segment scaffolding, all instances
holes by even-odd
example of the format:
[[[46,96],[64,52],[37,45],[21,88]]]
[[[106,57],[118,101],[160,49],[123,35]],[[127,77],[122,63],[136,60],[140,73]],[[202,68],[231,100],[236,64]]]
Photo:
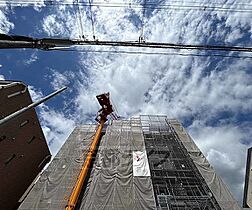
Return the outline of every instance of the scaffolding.
[[[186,149],[178,137],[169,120],[164,116],[140,116],[147,154],[150,167],[152,181],[155,197],[157,209],[168,210],[185,210],[189,209],[210,210],[214,209],[219,210],[221,209],[211,192],[189,155]]]
[[[80,196],[80,202],[77,209],[86,209],[95,210],[99,209],[110,210],[137,210],[142,209],[165,210],[236,210],[241,209],[233,198],[223,182],[216,174],[214,170],[178,121],[170,119],[168,120],[166,116],[149,116],[134,117],[128,120],[114,120],[110,122],[104,132],[92,166],[90,168],[90,175],[87,182],[83,185],[83,191]],[[90,145],[96,126],[92,125],[86,125],[77,127],[55,157],[49,166],[43,173],[40,178],[21,205],[19,209],[34,209],[41,210],[48,209],[52,210],[57,209],[63,209],[67,202],[68,197],[73,187],[82,163],[86,159],[85,151]]]

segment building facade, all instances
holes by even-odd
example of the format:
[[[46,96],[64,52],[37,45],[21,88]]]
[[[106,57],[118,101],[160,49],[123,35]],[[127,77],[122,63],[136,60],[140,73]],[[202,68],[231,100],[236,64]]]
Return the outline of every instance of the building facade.
[[[0,209],[7,210],[12,210],[17,208],[22,200],[22,196],[47,163],[50,161],[51,155],[37,116],[35,109],[33,108],[16,117],[0,123],[0,175],[1,179],[0,184]],[[1,121],[10,115],[31,104],[32,100],[29,93],[28,88],[24,83],[16,81],[0,81],[0,121]]]
[[[89,178],[84,186],[76,209],[105,209],[112,210],[131,209],[184,210],[190,209],[207,210],[237,210],[241,209],[236,202],[223,182],[216,174],[204,156],[182,126],[177,120],[169,119],[165,116],[146,115],[125,120],[110,121],[104,129],[100,144],[90,170]],[[76,127],[52,162],[43,173],[19,208],[20,209],[64,209],[90,145],[96,129],[96,125],[84,125]]]

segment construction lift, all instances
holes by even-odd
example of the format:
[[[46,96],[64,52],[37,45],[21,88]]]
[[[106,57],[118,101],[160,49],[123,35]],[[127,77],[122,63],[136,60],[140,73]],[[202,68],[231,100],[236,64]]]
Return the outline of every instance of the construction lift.
[[[81,170],[78,177],[67,204],[65,209],[68,210],[73,210],[76,206],[79,196],[82,190],[84,184],[87,178],[88,173],[89,171],[93,156],[94,156],[97,149],[97,145],[98,145],[101,138],[101,136],[102,130],[104,125],[107,120],[108,115],[111,115],[112,119],[116,119],[116,114],[112,113],[114,112],[112,104],[109,95],[111,94],[107,93],[103,93],[105,94],[97,95],[96,97],[98,101],[102,108],[97,112],[96,121],[98,122],[98,126],[90,147],[86,157],[85,161],[82,166]]]

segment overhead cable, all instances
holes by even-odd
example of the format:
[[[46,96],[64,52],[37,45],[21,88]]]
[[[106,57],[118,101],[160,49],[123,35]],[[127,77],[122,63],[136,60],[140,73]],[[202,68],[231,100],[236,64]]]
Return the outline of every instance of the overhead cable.
[[[238,8],[233,8],[233,5],[227,7],[226,5],[214,6],[209,5],[203,4],[199,5],[193,4],[188,5],[184,4],[162,4],[146,3],[144,7],[145,9],[166,10],[196,10],[207,11],[232,12],[251,13],[252,11],[252,5],[248,4]],[[138,9],[138,8],[142,9],[143,7],[142,5],[135,3],[129,3],[131,4],[123,3],[106,3],[102,2],[96,3],[95,2],[91,3],[89,0],[90,3],[84,2],[79,2],[79,6],[86,7],[94,6],[108,8],[125,8]],[[22,4],[35,4],[39,2],[27,0],[29,1],[18,1],[18,2],[10,0],[8,1],[0,0],[0,5],[6,5],[6,3],[15,6],[22,6]],[[61,5],[72,6],[73,4],[74,3],[66,2],[45,1],[43,2],[48,6],[56,6]]]
[[[93,39],[95,40],[96,39],[95,34],[94,21],[93,17],[92,8],[91,0],[87,0],[89,1],[89,4],[90,16],[92,27]]]
[[[69,40],[72,46],[73,45],[89,45],[102,46],[106,46],[119,47],[117,46],[126,47],[149,48],[168,49],[180,49],[193,50],[197,50],[210,51],[208,50],[215,51],[225,51],[244,52],[252,52],[252,48],[250,47],[231,46],[219,45],[203,45],[183,44],[166,43],[150,42],[140,42],[120,41],[97,41],[99,40],[94,41],[84,40],[85,41],[79,40]],[[47,39],[42,39],[41,41],[45,40],[45,45],[46,43]],[[57,44],[56,41],[55,44]]]
[[[80,29],[79,27],[80,31],[80,33],[79,31],[80,35],[80,38],[84,38],[85,36],[84,35],[82,21],[82,17],[79,5],[79,1],[77,0],[76,0],[76,4],[75,4],[77,7],[77,15],[76,15],[78,20],[79,20]]]
[[[233,7],[234,6],[252,6],[251,3],[247,2],[225,2],[226,3],[218,2],[212,2],[209,4],[213,5],[217,5],[220,7],[222,7],[228,5]],[[185,4],[183,3],[196,4],[201,4],[205,2],[199,1],[189,1],[187,0],[186,2],[182,0],[170,0],[168,4],[162,3],[158,4],[161,5],[169,5],[175,3],[180,3]],[[120,2],[115,2],[111,3],[107,2],[105,3],[101,1],[102,2],[97,1],[93,3],[96,4],[106,4],[125,5],[139,5],[139,3],[135,2],[135,3],[130,0],[130,2],[129,3],[125,2],[124,3]],[[41,3],[41,1],[33,0],[21,0],[18,1],[14,0],[0,0],[0,1],[9,3],[13,2],[18,4],[18,2],[27,3],[33,3],[33,4],[37,3]],[[76,0],[71,1],[73,2],[67,1],[66,2],[62,1],[45,0],[42,2],[49,4],[65,4],[70,5],[76,1]],[[147,2],[146,1],[147,5],[156,5],[159,3]],[[80,3],[84,4],[88,2],[81,2]]]
[[[142,13],[141,28],[141,33],[140,34],[139,41],[143,41],[144,39],[144,33],[145,19],[145,12],[146,4],[146,0],[143,0]]]
[[[217,57],[226,58],[245,59],[252,59],[252,56],[240,55],[232,55],[214,54],[199,54],[189,53],[171,52],[152,52],[136,51],[132,51],[114,50],[88,50],[72,49],[54,48],[55,49],[50,49],[50,51],[57,51],[68,52],[87,53],[99,53],[97,54],[103,53],[120,54],[145,55],[149,55],[153,56],[157,55],[172,56],[194,57]]]
[[[252,47],[235,46],[217,45],[203,45],[191,44],[169,43],[153,42],[119,41],[102,41],[96,40],[92,41],[86,40],[57,39],[51,38],[35,39],[35,38],[20,36],[13,36],[2,34],[0,34],[0,48],[4,49],[7,48],[35,48],[39,49],[46,50],[52,49],[56,47],[66,47],[78,45],[95,46],[123,47],[142,48],[170,49],[179,50],[183,49],[186,50],[214,51],[239,52],[243,52],[252,53]]]

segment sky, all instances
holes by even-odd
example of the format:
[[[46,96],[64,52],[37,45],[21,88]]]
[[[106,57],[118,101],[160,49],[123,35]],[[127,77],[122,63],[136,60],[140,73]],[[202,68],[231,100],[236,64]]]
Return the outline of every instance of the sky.
[[[63,86],[68,86],[67,91],[38,107],[37,111],[41,124],[52,154],[55,155],[68,136],[76,125],[87,123],[94,123],[95,114],[99,108],[95,95],[106,92],[110,92],[119,115],[126,119],[141,114],[165,114],[170,118],[175,118],[179,119],[217,172],[222,178],[238,201],[242,202],[245,167],[247,149],[252,146],[252,93],[252,58],[236,58],[240,56],[252,56],[248,53],[216,52],[207,52],[179,50],[144,49],[99,47],[91,46],[81,46],[65,51],[44,51],[32,49],[6,50],[0,50],[0,79],[24,81],[28,86],[33,100],[40,98]],[[12,5],[4,0],[0,0],[0,33],[31,36],[38,38],[46,37],[79,39],[84,36],[87,40],[93,40],[93,36],[99,40],[138,41],[139,36],[143,36],[146,42],[158,42],[188,44],[203,44],[252,47],[252,0],[214,0],[210,1],[202,0],[146,0],[150,7],[143,9],[144,1],[136,0],[92,0],[99,5],[88,7],[83,4],[78,8],[71,0],[47,1],[40,0],[34,1],[16,0]],[[125,52],[121,53],[106,52],[110,50]],[[122,7],[110,7],[116,3]]]

